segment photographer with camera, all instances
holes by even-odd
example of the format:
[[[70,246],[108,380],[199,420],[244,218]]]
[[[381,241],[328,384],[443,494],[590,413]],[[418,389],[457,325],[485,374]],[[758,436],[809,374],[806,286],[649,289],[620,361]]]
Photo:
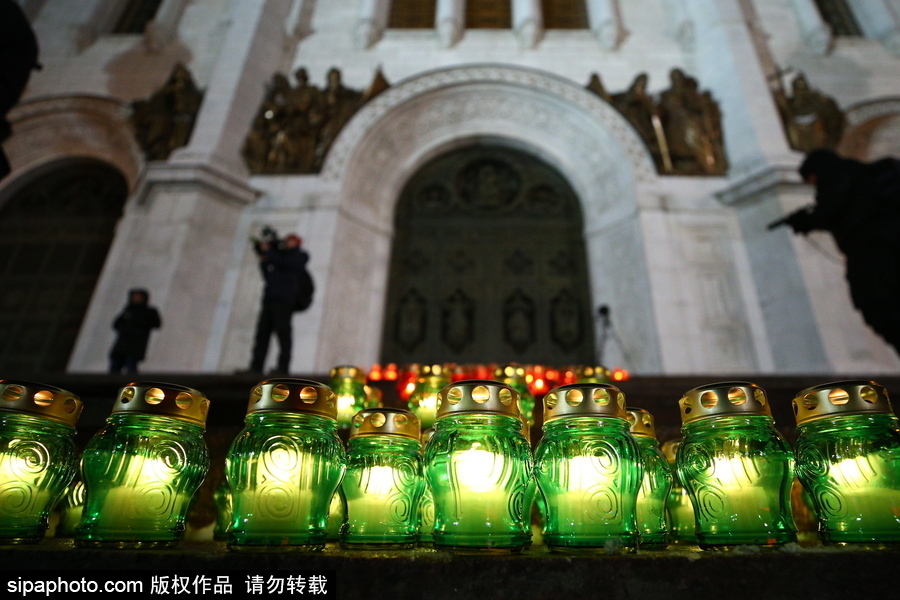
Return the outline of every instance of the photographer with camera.
[[[262,303],[257,324],[250,369],[254,373],[262,373],[272,333],[277,335],[279,346],[279,356],[274,375],[288,375],[292,346],[292,332],[291,319],[294,311],[306,309],[311,301],[312,290],[300,289],[313,285],[305,267],[310,257],[302,248],[302,239],[293,232],[283,240],[279,240],[275,231],[267,226],[262,233],[262,238],[254,241],[254,248],[259,259],[264,283]],[[305,286],[304,280],[310,280]]]

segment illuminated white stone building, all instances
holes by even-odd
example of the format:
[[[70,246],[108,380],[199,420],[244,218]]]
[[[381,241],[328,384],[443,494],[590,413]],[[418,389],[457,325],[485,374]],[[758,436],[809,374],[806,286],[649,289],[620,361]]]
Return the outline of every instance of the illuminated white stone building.
[[[148,288],[165,326],[154,334],[143,371],[230,372],[248,365],[261,284],[250,240],[266,224],[302,235],[318,290],[311,310],[295,315],[293,373],[323,372],[335,364],[367,364],[395,359],[391,336],[411,355],[430,344],[425,360],[451,359],[580,362],[599,359],[641,374],[895,373],[900,364],[893,350],[868,329],[850,303],[839,253],[826,233],[795,237],[787,227],[768,232],[765,225],[813,200],[795,172],[803,153],[791,149],[772,91],[803,72],[812,87],[835,99],[848,121],[838,150],[865,161],[900,152],[900,3],[896,0],[442,0],[164,0],[150,3],[145,33],[114,33],[132,0],[20,0],[40,40],[42,70],[34,73],[22,103],[9,115],[15,135],[3,145],[15,170],[0,183],[0,215],[60,171],[90,165],[123,182],[126,199],[105,258],[93,256],[96,272],[73,283],[78,267],[17,267],[16,279],[5,273],[7,326],[19,328],[0,351],[8,367],[53,369],[55,339],[70,371],[105,371],[113,333],[110,324],[132,286]],[[577,201],[576,230],[565,234],[586,265],[582,285],[576,336],[561,323],[560,292],[551,288],[549,237],[514,220],[484,214],[449,237],[474,239],[444,254],[433,249],[415,291],[423,315],[405,330],[397,319],[407,297],[396,283],[400,237],[430,238],[398,220],[398,202],[416,177],[443,157],[478,160],[535,160],[561,177]],[[274,73],[292,74],[302,66],[319,89],[334,66],[349,89],[365,90],[379,68],[391,86],[361,107],[337,135],[317,174],[251,174],[241,152]],[[728,167],[724,175],[661,174],[640,135],[611,104],[585,88],[595,72],[609,93],[622,93],[644,72],[655,97],[670,87],[671,70],[687,72],[718,103]],[[186,65],[204,96],[189,142],[162,161],[147,161],[128,124],[132,101],[148,98],[164,85],[177,62]],[[86,308],[46,331],[33,329],[41,319],[24,308],[65,306],[71,285],[80,290]],[[442,282],[488,261],[495,234],[504,253],[498,271],[462,276],[476,291]],[[59,248],[33,232],[19,230],[10,248],[23,252],[32,239],[71,259],[81,246],[77,234]],[[608,305],[613,329],[605,341],[595,309]],[[451,314],[462,305],[469,320],[453,330]],[[44,344],[22,341],[27,323]],[[558,345],[548,356],[539,345]]]

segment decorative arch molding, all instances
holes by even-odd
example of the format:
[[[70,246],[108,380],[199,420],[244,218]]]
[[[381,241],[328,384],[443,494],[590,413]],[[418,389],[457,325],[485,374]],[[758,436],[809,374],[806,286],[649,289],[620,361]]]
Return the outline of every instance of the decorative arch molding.
[[[589,265],[599,265],[610,248],[601,238],[608,226],[633,219],[639,208],[639,197],[651,193],[658,179],[649,153],[629,123],[610,105],[582,87],[552,75],[525,68],[488,65],[453,68],[429,73],[396,85],[370,101],[347,123],[328,155],[321,175],[323,183],[331,189],[337,210],[330,274],[320,339],[325,341],[316,360],[319,368],[338,363],[350,353],[372,361],[378,356],[395,205],[406,182],[424,163],[447,151],[481,142],[506,145],[534,154],[557,169],[571,184],[582,205],[586,239]],[[638,234],[621,243],[629,247],[617,249],[638,264],[645,263]]]
[[[864,161],[880,158],[887,154],[900,154],[900,149],[897,145],[900,141],[900,97],[891,97],[867,101],[852,106],[845,111],[846,128],[838,149],[841,154]]]
[[[135,188],[143,163],[140,151],[131,132],[129,118],[131,111],[127,103],[113,98],[86,95],[36,98],[19,104],[8,114],[14,134],[3,144],[12,166],[12,172],[0,185],[0,195],[6,195],[5,191],[8,187],[22,185],[22,179],[39,167],[64,159],[89,158],[101,161],[120,171],[127,181],[130,191]]]
[[[394,204],[405,181],[423,163],[444,151],[488,137],[534,153],[555,167],[568,178],[584,204],[586,226],[613,220],[634,209],[626,199],[636,199],[636,184],[648,184],[657,180],[651,156],[633,128],[613,107],[594,94],[566,80],[530,69],[492,65],[456,68],[429,73],[400,84],[379,95],[357,113],[341,133],[330,152],[322,172],[323,180],[339,186],[341,208],[390,232]]]

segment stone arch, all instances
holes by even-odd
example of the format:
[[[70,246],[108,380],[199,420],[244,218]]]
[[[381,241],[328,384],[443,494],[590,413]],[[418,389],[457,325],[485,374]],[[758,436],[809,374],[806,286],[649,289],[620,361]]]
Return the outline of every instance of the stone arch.
[[[614,224],[635,220],[639,198],[657,181],[652,159],[635,131],[613,107],[582,87],[552,75],[528,69],[502,66],[458,67],[419,76],[387,90],[364,107],[343,130],[329,154],[322,172],[323,182],[332,188],[338,211],[324,317],[317,368],[324,368],[353,356],[373,361],[379,352],[394,210],[403,185],[429,159],[465,144],[486,140],[526,150],[553,166],[569,181],[582,203],[593,296],[597,297],[600,266],[609,250],[638,264],[645,265],[640,234],[624,239],[602,234]],[[649,310],[644,321],[653,322]]]
[[[850,107],[845,113],[847,125],[838,150],[841,154],[866,162],[892,155],[900,155],[900,98],[886,98],[861,103]]]
[[[113,98],[93,96],[40,97],[21,103],[11,111],[9,117],[14,133],[4,145],[13,170],[0,184],[0,196],[4,196],[6,188],[22,186],[22,176],[27,180],[35,170],[60,160],[77,158],[97,160],[110,166],[124,176],[130,190],[134,190],[143,164],[143,158],[131,132],[129,117],[131,112],[127,103]]]

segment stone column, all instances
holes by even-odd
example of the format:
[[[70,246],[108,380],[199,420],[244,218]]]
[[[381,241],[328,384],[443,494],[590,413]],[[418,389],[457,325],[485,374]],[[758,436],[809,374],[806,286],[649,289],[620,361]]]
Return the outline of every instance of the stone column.
[[[693,56],[696,77],[702,89],[709,89],[720,107],[729,168],[727,180],[716,194],[721,202],[730,207],[740,226],[756,296],[762,308],[761,326],[754,328],[755,343],[770,352],[775,370],[779,372],[823,372],[831,369],[819,331],[822,324],[814,309],[794,241],[785,229],[767,231],[766,224],[799,207],[802,195],[794,193],[800,180],[795,171],[798,157],[790,150],[769,84],[768,47],[758,47],[759,40],[754,38],[753,14],[731,0],[687,0],[686,5],[696,28],[696,51]]]
[[[587,4],[590,24],[591,28],[597,37],[602,48],[612,51],[617,49],[625,39],[627,33],[622,24],[619,11],[613,0],[588,0]]]
[[[801,33],[804,44],[812,53],[819,55],[824,55],[830,50],[833,43],[833,35],[831,29],[822,17],[813,0],[791,0]]]
[[[513,0],[512,11],[513,9],[513,27],[522,47],[527,48],[531,48],[535,47],[543,35],[544,29],[542,12],[540,0]]]
[[[157,52],[161,50],[176,37],[178,26],[187,4],[189,0],[164,0],[153,19],[149,22],[145,31],[145,41],[148,48],[152,51]]]
[[[387,25],[389,13],[390,5],[387,0],[362,0],[361,4],[359,18],[355,30],[355,40],[357,48],[361,50],[370,47],[380,40]]]
[[[202,104],[189,145],[175,152],[168,162],[150,163],[127,205],[70,362],[70,370],[103,371],[106,367],[106,356],[113,336],[109,324],[123,306],[126,292],[131,286],[148,288],[152,304],[160,310],[164,326],[152,335],[148,356],[141,370],[152,372],[195,372],[203,370],[214,316],[242,208],[255,199],[240,151],[273,69],[281,63],[285,39],[285,21],[291,6],[290,0],[269,0],[233,3],[230,25],[206,89],[206,98],[216,100]]]
[[[900,10],[891,5],[889,0],[850,0],[848,3],[861,28],[866,36],[879,39],[886,49],[896,56],[900,56]]]
[[[441,47],[446,48],[452,47],[461,39],[465,24],[465,4],[464,0],[437,0],[436,10],[435,25]]]

